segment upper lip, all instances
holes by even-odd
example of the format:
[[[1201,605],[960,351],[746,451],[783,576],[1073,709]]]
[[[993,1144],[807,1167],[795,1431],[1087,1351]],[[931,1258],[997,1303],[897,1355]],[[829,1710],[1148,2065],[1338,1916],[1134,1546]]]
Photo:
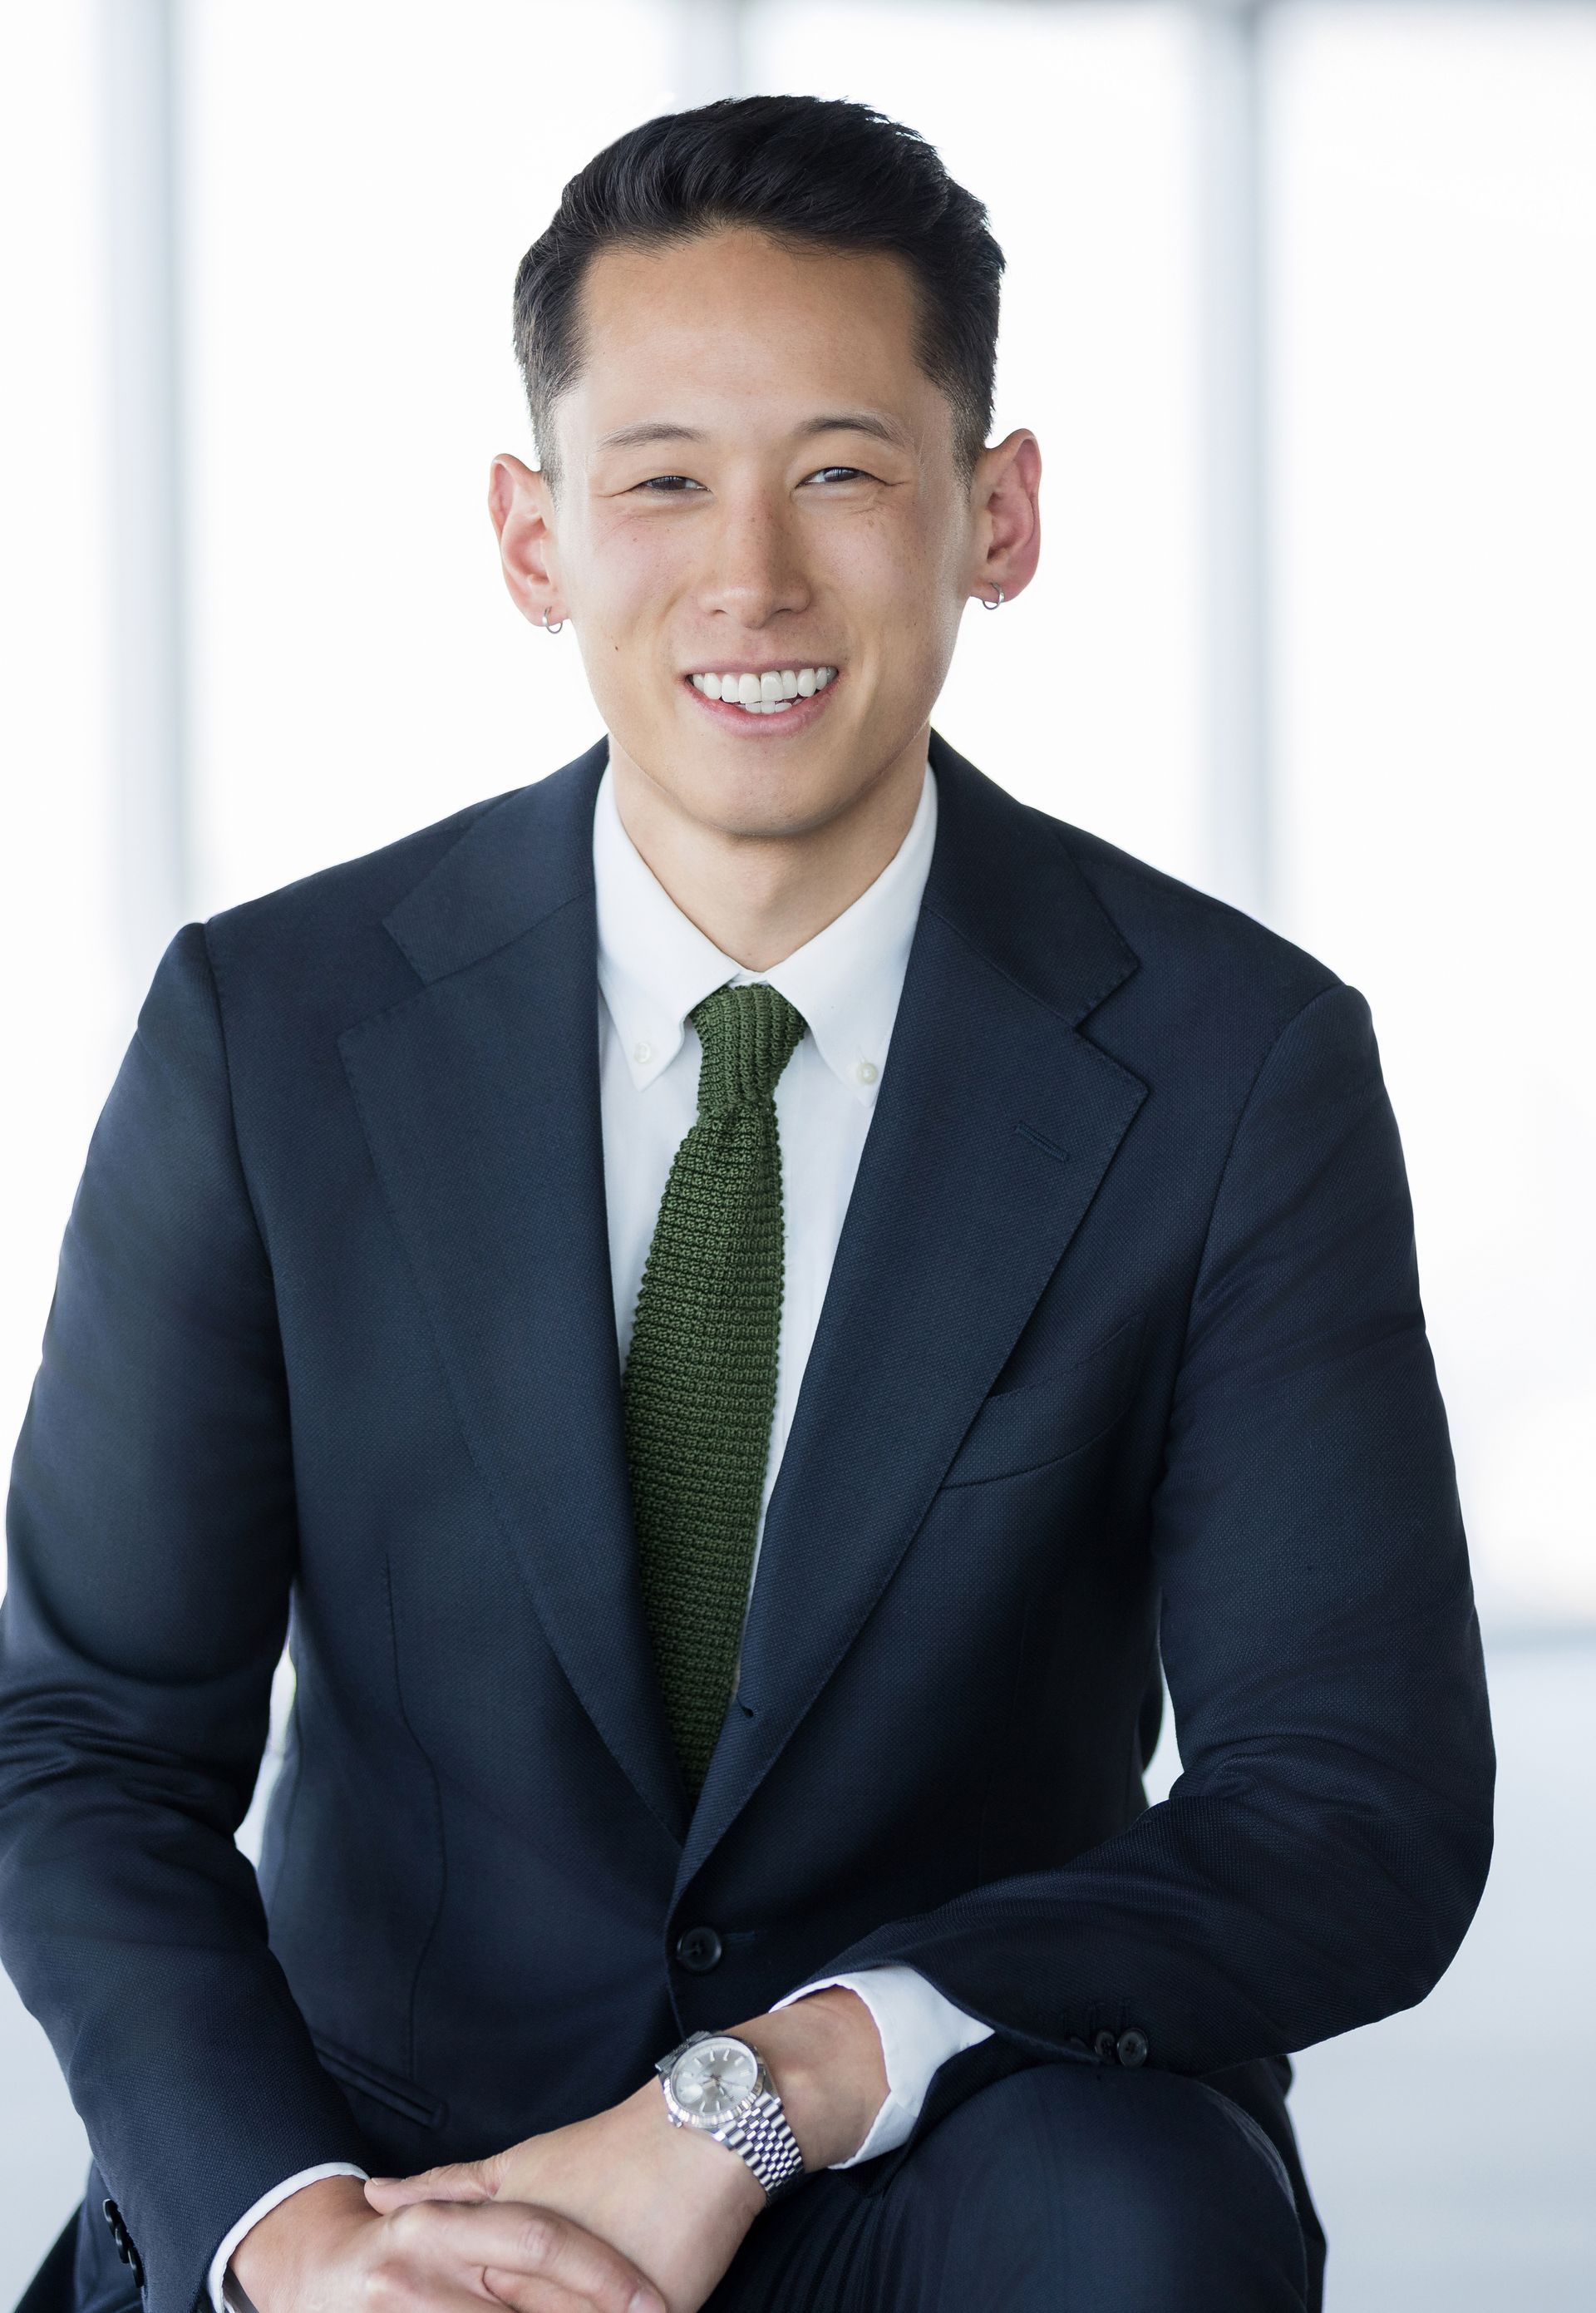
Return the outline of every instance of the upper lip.
[[[811,658],[800,655],[759,664],[744,662],[716,660],[692,666],[683,672],[688,674],[715,673],[721,675],[750,673],[756,675],[800,669],[806,666],[835,665],[838,664],[823,656]]]

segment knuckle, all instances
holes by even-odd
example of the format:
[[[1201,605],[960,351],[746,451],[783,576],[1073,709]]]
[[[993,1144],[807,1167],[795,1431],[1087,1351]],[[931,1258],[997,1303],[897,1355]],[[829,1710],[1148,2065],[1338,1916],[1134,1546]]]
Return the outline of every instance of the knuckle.
[[[641,2283],[641,2275],[628,2267],[617,2264],[601,2280],[595,2291],[594,2303],[600,2313],[627,2313]]]
[[[539,2208],[529,2209],[520,2223],[518,2243],[521,2253],[540,2267],[551,2266],[557,2260],[564,2243],[564,2226],[552,2212]]]
[[[360,2300],[366,2313],[408,2313],[414,2301],[408,2265],[400,2257],[382,2255],[366,2269]]]
[[[398,2243],[411,2243],[427,2224],[426,2204],[422,2202],[411,2202],[389,2213],[386,2222],[392,2238]]]
[[[594,2265],[584,2283],[596,2313],[627,2313],[643,2277],[620,2253],[606,2244],[596,2245]]]

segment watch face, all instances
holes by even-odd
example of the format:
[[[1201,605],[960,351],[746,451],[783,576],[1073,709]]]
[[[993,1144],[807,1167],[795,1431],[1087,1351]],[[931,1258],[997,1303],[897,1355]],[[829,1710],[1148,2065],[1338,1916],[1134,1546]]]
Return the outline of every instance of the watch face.
[[[701,2042],[680,2056],[671,2075],[672,2092],[682,2109],[693,2120],[712,2127],[730,2118],[754,2093],[759,2083],[756,2060],[747,2046],[733,2039],[712,2038]]]

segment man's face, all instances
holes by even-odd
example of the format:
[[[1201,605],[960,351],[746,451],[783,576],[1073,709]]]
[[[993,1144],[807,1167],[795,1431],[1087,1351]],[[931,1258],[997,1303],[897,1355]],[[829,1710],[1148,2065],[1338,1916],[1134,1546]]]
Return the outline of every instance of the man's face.
[[[563,483],[557,506],[539,478],[548,575],[573,624],[594,699],[615,742],[680,811],[731,833],[793,832],[828,822],[917,747],[943,682],[971,584],[972,497],[954,471],[951,407],[914,360],[915,288],[906,265],[890,254],[792,251],[740,228],[664,248],[606,250],[591,265],[583,290],[587,343],[583,374],[557,405]],[[801,676],[802,692],[785,711],[756,714],[704,695],[690,677],[751,673]],[[806,669],[837,671],[811,697]]]

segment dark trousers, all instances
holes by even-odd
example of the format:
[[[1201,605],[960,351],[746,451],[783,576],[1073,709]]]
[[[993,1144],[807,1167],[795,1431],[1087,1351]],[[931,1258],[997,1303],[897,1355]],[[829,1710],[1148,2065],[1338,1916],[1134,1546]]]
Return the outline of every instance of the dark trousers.
[[[1261,2127],[1216,2088],[1162,2071],[1057,2062],[1024,2070],[970,2096],[925,2137],[878,2195],[860,2195],[839,2174],[821,2173],[759,2217],[703,2313],[1312,2313],[1320,2299],[1286,2167]]]
[[[1323,2242],[1316,2223],[1307,2246],[1285,2160],[1258,2122],[1215,2087],[1159,2070],[1057,2062],[1026,2069],[970,2096],[933,2130],[878,2194],[861,2195],[841,2173],[821,2172],[759,2217],[702,2313],[1319,2313]],[[90,2192],[16,2313],[140,2313],[138,2289],[113,2253],[99,2207],[104,2184],[92,2168]]]

